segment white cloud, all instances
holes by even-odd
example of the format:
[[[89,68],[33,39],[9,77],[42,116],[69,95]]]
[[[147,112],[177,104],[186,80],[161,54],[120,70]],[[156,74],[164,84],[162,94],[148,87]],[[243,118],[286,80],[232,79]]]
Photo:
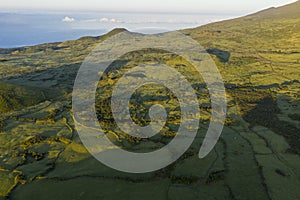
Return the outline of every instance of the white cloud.
[[[101,17],[100,22],[107,23],[120,23],[120,21],[113,18],[109,19],[110,18],[102,18]]]
[[[107,18],[102,18],[101,17],[100,22],[109,22],[109,19]]]
[[[76,20],[74,18],[66,16],[66,17],[61,20],[64,22],[73,22]]]

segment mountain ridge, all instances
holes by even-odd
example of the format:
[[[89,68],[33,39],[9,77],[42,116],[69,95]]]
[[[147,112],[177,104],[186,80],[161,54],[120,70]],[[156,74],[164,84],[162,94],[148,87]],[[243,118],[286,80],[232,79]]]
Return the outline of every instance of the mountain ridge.
[[[224,24],[237,20],[245,19],[255,17],[265,17],[268,15],[270,16],[281,17],[282,14],[289,17],[296,18],[300,18],[300,12],[297,11],[300,9],[300,0],[296,1],[296,2],[277,7],[271,7],[251,14],[240,17],[235,18],[226,20],[222,20],[220,21],[207,24],[193,28],[185,29],[179,31],[182,31],[193,30],[205,27],[214,26],[212,25],[217,24],[221,23]],[[6,48],[0,48],[0,51],[14,50],[33,47],[37,46],[46,45],[57,45],[68,42],[67,43],[79,40],[86,40],[91,39],[95,40],[107,37],[118,33],[122,31],[129,31],[125,28],[115,28],[110,31],[102,35],[96,36],[84,36],[74,40],[68,40],[60,42],[55,42],[45,43],[29,46],[20,47]]]

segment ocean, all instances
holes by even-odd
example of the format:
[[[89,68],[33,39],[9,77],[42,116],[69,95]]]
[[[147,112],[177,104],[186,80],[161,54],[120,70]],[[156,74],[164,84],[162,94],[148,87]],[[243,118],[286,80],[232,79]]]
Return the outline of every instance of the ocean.
[[[29,46],[44,43],[57,42],[77,39],[84,36],[99,36],[115,28],[125,28],[131,31],[146,33],[153,33],[176,30],[195,27],[214,22],[237,17],[237,15],[203,14],[175,13],[148,13],[104,12],[70,12],[66,13],[58,12],[46,12],[32,13],[22,11],[24,12],[0,12],[0,48],[8,48],[24,46]]]

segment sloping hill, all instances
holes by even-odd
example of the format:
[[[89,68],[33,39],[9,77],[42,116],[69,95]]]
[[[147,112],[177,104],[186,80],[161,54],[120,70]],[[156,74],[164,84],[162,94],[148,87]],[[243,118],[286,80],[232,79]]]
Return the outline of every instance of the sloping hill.
[[[0,82],[0,114],[24,108],[30,106],[35,105],[45,100],[46,98],[43,92],[39,89],[27,87],[24,87],[7,83],[3,82]]]
[[[257,49],[264,50],[273,50],[289,52],[300,52],[300,38],[299,34],[300,30],[300,1],[281,7],[268,9],[243,17],[235,19],[218,22],[192,29],[184,30],[183,32],[191,35],[195,39],[199,40],[200,44],[210,47],[225,47],[234,50],[244,51],[245,52]]]
[[[219,53],[219,58],[215,62],[222,61],[224,63],[218,63],[221,72],[225,81],[232,83],[255,85],[281,84],[287,81],[299,80],[300,68],[299,66],[300,60],[300,3],[300,1],[284,6],[276,8],[271,8],[254,14],[239,18],[210,24],[192,29],[183,30],[182,32],[190,36],[196,40],[207,49],[212,50],[213,54]],[[230,55],[226,60],[223,55]]]

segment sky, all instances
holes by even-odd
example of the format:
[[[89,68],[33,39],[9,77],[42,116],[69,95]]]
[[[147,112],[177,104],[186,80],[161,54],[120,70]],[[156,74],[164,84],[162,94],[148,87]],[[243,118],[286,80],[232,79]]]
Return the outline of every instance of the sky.
[[[40,11],[43,10],[72,11],[76,10],[81,11],[90,11],[95,10],[108,11],[139,12],[174,12],[213,13],[228,14],[232,13],[237,14],[245,14],[257,11],[274,6],[278,6],[297,1],[295,0],[47,0],[0,0],[0,11],[14,11],[23,9]]]

